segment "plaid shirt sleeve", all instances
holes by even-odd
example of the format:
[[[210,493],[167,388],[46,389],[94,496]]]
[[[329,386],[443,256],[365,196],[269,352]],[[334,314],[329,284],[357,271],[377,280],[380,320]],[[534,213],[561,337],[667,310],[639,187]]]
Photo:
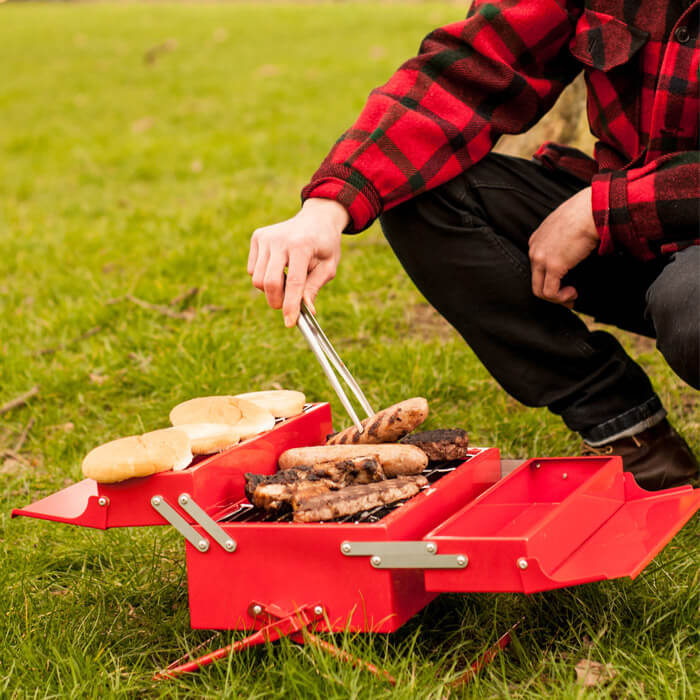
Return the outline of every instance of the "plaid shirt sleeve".
[[[605,173],[594,176],[592,184],[592,201],[594,218],[601,240],[599,252],[605,254],[621,249],[643,260],[653,259],[660,253],[669,253],[699,242],[700,210],[700,151],[689,151],[665,155],[639,168]]]
[[[340,138],[302,193],[302,200],[312,197],[335,199],[345,206],[352,220],[345,232],[358,232],[366,228],[383,211],[451,179],[484,157],[502,134],[523,133],[548,111],[565,86],[574,78],[580,68],[566,48],[581,10],[570,0],[475,0],[465,20],[435,30],[424,39],[418,56],[406,62],[385,85],[373,91],[355,124]]]

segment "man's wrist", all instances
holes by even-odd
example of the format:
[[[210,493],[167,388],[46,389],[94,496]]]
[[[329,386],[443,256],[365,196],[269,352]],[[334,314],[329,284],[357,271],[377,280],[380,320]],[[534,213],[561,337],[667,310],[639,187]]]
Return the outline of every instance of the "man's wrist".
[[[303,212],[314,212],[314,215],[320,215],[327,218],[333,228],[342,232],[350,222],[350,216],[346,208],[336,200],[323,198],[309,198],[303,202],[302,209]]]

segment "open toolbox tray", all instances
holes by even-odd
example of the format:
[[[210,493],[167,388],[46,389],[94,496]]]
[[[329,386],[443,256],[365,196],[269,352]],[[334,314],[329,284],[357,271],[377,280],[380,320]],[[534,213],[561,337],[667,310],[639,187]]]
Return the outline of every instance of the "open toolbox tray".
[[[88,479],[12,513],[96,528],[172,524],[185,538],[191,624],[193,628],[262,629],[270,622],[270,610],[288,611],[311,610],[318,630],[393,632],[441,592],[511,591],[528,593],[621,576],[635,577],[700,508],[700,490],[688,486],[656,492],[644,492],[623,469],[619,456],[528,459],[502,480],[500,455],[496,448],[473,448],[464,462],[432,473],[429,488],[375,518],[323,523],[272,522],[247,517],[252,511],[243,493],[244,472],[274,473],[280,453],[291,447],[321,444],[332,430],[329,404],[314,404],[301,415],[281,422],[272,430],[178,472],[169,472],[112,485],[100,485]]]

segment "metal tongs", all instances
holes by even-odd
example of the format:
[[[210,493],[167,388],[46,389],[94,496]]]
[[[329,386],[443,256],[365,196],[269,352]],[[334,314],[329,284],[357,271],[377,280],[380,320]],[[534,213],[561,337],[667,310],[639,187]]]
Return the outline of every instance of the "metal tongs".
[[[342,404],[360,433],[364,432],[362,424],[337,377],[334,372],[334,368],[350,389],[368,417],[375,414],[355,379],[346,367],[321,328],[316,319],[302,299],[297,326],[306,340],[321,366]]]

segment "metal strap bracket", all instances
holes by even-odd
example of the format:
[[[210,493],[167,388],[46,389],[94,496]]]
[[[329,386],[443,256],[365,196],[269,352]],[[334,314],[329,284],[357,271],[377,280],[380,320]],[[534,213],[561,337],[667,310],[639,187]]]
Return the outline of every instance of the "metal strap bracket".
[[[195,547],[199,552],[204,552],[208,551],[210,544],[208,539],[204,538],[167,502],[163,496],[155,495],[151,499],[151,503],[152,507]]]
[[[354,542],[344,541],[340,547],[341,553],[346,556],[369,556],[371,565],[378,569],[457,569],[466,568],[469,562],[467,555],[463,554],[437,554],[438,548],[436,543],[421,541],[394,541]]]
[[[237,545],[236,541],[231,537],[194,501],[190,495],[186,493],[182,493],[178,498],[178,502],[181,507],[185,511],[227,552],[231,553],[235,552]]]

